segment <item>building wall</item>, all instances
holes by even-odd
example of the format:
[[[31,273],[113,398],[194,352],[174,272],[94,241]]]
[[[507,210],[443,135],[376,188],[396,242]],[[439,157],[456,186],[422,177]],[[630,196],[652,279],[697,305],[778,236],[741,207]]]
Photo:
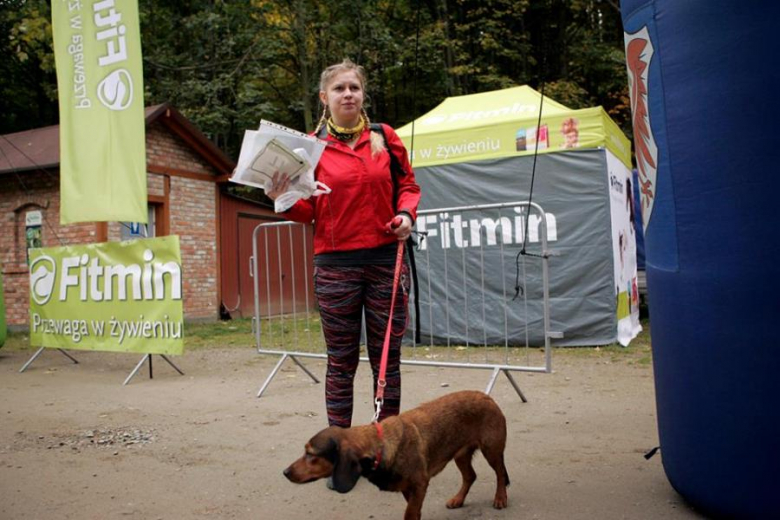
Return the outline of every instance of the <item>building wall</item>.
[[[168,130],[163,123],[158,121],[147,128],[147,165],[160,165],[196,174],[217,175],[216,171],[206,162],[182,139]]]
[[[186,319],[216,319],[218,315],[217,204],[218,185],[212,180],[218,173],[196,153],[186,142],[171,132],[159,121],[147,128],[147,165],[152,171],[175,170],[172,174],[148,173],[147,178],[149,196],[156,203],[167,206],[169,234],[179,235],[180,239],[184,278],[184,311]],[[57,171],[50,173],[28,172],[0,175],[0,261],[3,270],[7,318],[9,325],[22,326],[28,323],[29,292],[25,232],[25,215],[27,211],[40,210],[44,215],[43,236],[44,247],[93,243],[99,236],[97,223],[88,223],[59,226],[59,179]],[[121,236],[121,223],[111,222],[107,230],[108,241],[119,241]]]
[[[25,230],[26,226],[25,215],[30,211],[40,211],[43,217],[42,232],[43,247],[58,247],[64,245],[82,244],[94,242],[96,237],[96,227],[94,223],[85,223],[66,225],[60,225],[59,218],[60,203],[59,194],[59,176],[57,170],[47,172],[29,172],[0,175],[0,262],[3,272],[7,323],[12,326],[27,325],[29,302],[29,281]]]
[[[159,196],[164,197],[166,193],[165,190],[165,186],[166,176],[161,174],[147,173],[147,187],[148,195],[153,196]]]
[[[215,183],[178,177],[172,177],[171,182],[171,205],[170,232],[180,236],[180,245],[183,262],[183,272],[185,304],[185,315],[189,318],[216,318],[218,313],[217,241],[216,224],[216,194],[217,188]]]

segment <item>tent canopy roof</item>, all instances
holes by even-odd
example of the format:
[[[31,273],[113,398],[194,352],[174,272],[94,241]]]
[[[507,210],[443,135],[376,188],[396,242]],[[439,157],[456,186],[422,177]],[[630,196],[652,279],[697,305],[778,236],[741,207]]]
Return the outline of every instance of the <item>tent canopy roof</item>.
[[[414,122],[416,135],[485,127],[501,123],[527,119],[532,120],[538,119],[541,94],[527,85],[506,89],[446,98],[442,103]],[[572,111],[569,108],[545,96],[543,108],[543,115],[559,114]],[[399,135],[411,132],[411,123],[399,129]]]
[[[542,95],[526,85],[500,90],[447,98],[428,113],[399,129],[398,133],[411,153],[416,167],[533,154],[538,142],[539,153],[561,152],[569,149],[607,147],[625,164],[630,167],[630,142],[601,107],[573,110],[547,97],[543,99],[541,131],[536,132]],[[412,131],[414,131],[414,150],[412,151]]]

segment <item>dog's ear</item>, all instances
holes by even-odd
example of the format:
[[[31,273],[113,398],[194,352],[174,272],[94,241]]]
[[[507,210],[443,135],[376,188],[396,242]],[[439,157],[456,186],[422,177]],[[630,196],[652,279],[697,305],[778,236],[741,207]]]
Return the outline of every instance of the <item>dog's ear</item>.
[[[339,446],[341,434],[341,428],[329,427],[316,435],[308,442],[312,449],[317,456],[324,458],[330,462],[335,466],[337,462],[339,454]]]
[[[361,475],[362,470],[359,458],[348,446],[342,443],[339,447],[339,452],[332,475],[334,489],[340,493],[347,493],[353,489]]]

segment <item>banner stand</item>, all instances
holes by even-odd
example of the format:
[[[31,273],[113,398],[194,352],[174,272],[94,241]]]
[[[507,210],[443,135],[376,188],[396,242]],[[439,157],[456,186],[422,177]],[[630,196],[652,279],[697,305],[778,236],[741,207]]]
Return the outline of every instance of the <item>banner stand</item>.
[[[132,378],[137,374],[144,362],[149,361],[149,378],[153,380],[152,354],[145,354],[143,357],[123,383],[123,386],[127,385]],[[22,367],[18,373],[24,373],[29,367],[42,353],[48,347],[40,347]],[[183,371],[167,356],[163,354],[158,354],[181,375],[185,375]],[[63,349],[55,349],[58,351],[69,359],[75,364],[79,364],[79,361]]]
[[[23,366],[18,373],[23,373],[40,355],[47,347],[40,347],[35,353]],[[69,358],[74,364],[80,364],[77,360],[63,349],[56,349],[65,356]]]
[[[143,358],[139,362],[128,376],[123,383],[123,386],[126,386],[129,382],[137,373],[140,369],[144,362],[148,360],[149,364],[149,378],[153,380],[153,373],[152,354],[145,354]],[[163,354],[159,354],[160,358],[161,357],[181,375],[184,375],[183,371],[178,368],[167,356]]]

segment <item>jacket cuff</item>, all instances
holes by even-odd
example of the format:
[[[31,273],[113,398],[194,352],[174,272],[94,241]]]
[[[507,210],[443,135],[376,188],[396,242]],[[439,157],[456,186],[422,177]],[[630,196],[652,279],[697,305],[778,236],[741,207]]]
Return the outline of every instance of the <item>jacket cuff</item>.
[[[397,212],[397,214],[403,214],[408,216],[409,217],[412,224],[414,226],[416,222],[416,220],[414,216],[410,210],[406,209],[402,209]]]

